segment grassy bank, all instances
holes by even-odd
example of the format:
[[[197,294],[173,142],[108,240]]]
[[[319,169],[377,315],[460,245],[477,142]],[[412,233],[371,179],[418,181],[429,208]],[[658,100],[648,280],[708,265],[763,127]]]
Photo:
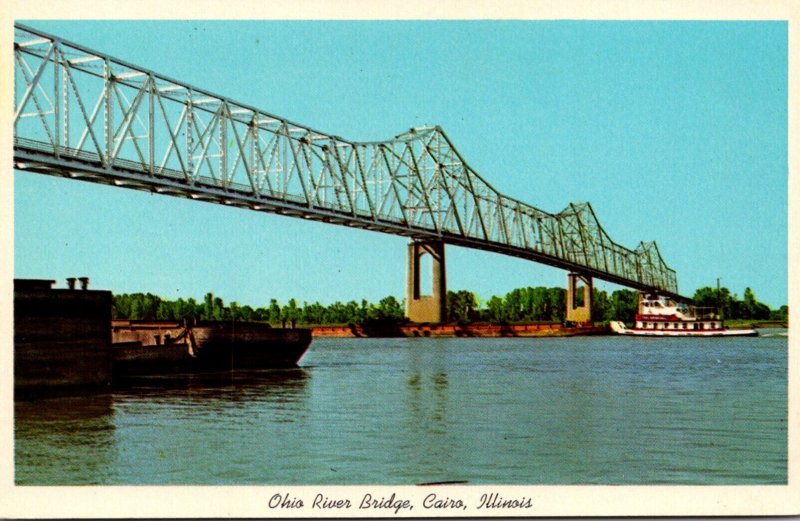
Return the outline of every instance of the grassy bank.
[[[739,319],[733,320],[725,320],[725,326],[734,329],[780,328],[788,328],[788,322],[771,320],[761,320]]]

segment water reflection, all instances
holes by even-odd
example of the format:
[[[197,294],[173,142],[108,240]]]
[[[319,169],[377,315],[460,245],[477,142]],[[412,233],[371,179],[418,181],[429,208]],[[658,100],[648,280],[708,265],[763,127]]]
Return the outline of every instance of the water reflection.
[[[293,368],[289,369],[269,369],[208,374],[171,375],[167,377],[144,377],[128,380],[114,392],[115,408],[119,412],[135,416],[169,414],[188,422],[199,417],[215,415],[239,423],[248,424],[251,410],[270,411],[274,422],[291,423],[304,419],[311,373],[307,369]]]
[[[453,468],[453,462],[458,460],[456,439],[459,433],[452,425],[453,413],[450,408],[453,397],[450,387],[450,376],[447,369],[449,366],[447,350],[439,348],[443,346],[440,341],[433,350],[421,349],[413,347],[407,351],[408,359],[408,371],[405,380],[405,393],[406,421],[401,432],[405,439],[399,448],[398,461],[404,461],[402,467],[394,470],[402,482],[420,483],[458,480],[462,478],[461,471]]]
[[[66,396],[57,398],[16,401],[15,407],[15,482],[20,485],[29,484],[59,485],[64,484],[98,484],[106,481],[108,469],[112,467],[115,459],[114,445],[115,427],[113,420],[113,399],[109,393],[85,396]]]
[[[112,410],[112,395],[107,393],[87,395],[65,396],[50,399],[44,398],[21,400],[15,402],[15,418],[17,426],[38,423],[67,423],[102,419],[111,414]]]
[[[302,369],[143,378],[127,381],[107,395],[17,402],[16,478],[18,484],[332,484],[404,484],[442,482],[514,484],[626,483],[745,484],[786,483],[786,337],[776,336],[691,343],[608,337],[576,339],[344,339],[318,343]]]
[[[448,384],[447,373],[439,372],[424,377],[418,372],[409,376],[407,380],[408,396],[408,405],[411,418],[414,424],[427,426],[428,433],[439,434],[444,433],[443,424],[447,415],[447,388]]]
[[[284,400],[294,401],[297,396],[305,392],[310,378],[310,372],[302,367],[288,369],[267,369],[213,373],[156,375],[126,378],[115,385],[114,396],[121,399],[136,397],[159,396],[157,397],[180,396],[187,399],[227,399],[233,402],[245,400],[252,397],[269,398],[279,401]]]
[[[407,384],[408,393],[407,402],[411,420],[413,425],[426,426],[426,431],[431,434],[437,435],[446,434],[447,409],[449,397],[448,392],[448,377],[444,367],[444,363],[441,356],[426,354],[420,350],[411,349],[409,354],[410,360],[410,369]]]
[[[203,458],[209,446],[232,443],[240,446],[250,444],[236,441],[238,433],[264,429],[271,425],[292,424],[303,420],[310,376],[308,370],[294,369],[240,371],[226,373],[140,377],[120,383],[111,393],[20,401],[15,404],[15,459],[16,483],[22,485],[56,485],[134,483],[140,482],[163,483],[190,483],[196,480],[214,479],[212,469],[195,476],[198,458]],[[222,449],[209,463],[224,468],[223,461],[240,456]],[[238,479],[247,478],[244,472]]]

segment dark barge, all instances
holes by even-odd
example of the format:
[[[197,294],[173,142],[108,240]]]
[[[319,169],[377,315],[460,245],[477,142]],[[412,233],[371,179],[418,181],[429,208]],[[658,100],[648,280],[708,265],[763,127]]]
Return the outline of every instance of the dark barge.
[[[255,369],[295,367],[311,343],[311,330],[273,328],[267,323],[229,322],[156,322],[111,321],[112,295],[110,291],[88,290],[88,278],[70,278],[67,288],[53,288],[54,280],[14,279],[14,379],[15,397],[67,392],[77,389],[102,391],[129,375],[212,372]],[[76,281],[80,281],[80,289],[76,289]]]
[[[115,320],[112,324],[112,350],[114,376],[175,372],[224,371],[230,370],[295,367],[311,343],[311,331],[307,329],[288,329],[272,328],[269,324],[250,322],[200,322],[141,321]]]
[[[110,332],[112,297],[111,291],[88,290],[88,279],[81,278],[81,289],[75,289],[75,279],[68,279],[68,288],[53,289],[54,280],[14,279],[14,384],[16,397],[64,389],[103,389],[109,387],[112,381],[111,330]]]

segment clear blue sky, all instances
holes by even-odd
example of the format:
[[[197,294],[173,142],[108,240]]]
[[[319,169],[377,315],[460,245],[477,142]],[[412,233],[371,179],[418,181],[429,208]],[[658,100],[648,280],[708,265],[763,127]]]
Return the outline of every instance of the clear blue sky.
[[[749,285],[759,300],[775,308],[787,302],[787,26],[785,22],[592,22],[588,21],[476,22],[140,22],[34,21],[27,24],[297,122],[353,140],[381,140],[423,124],[441,124],[466,160],[499,191],[555,213],[572,201],[589,201],[612,239],[632,249],[642,240],[656,240],[667,263],[678,272],[679,292],[691,296],[699,286],[714,286],[717,277],[739,297]],[[15,176],[15,277],[36,278],[91,277],[95,288],[199,299],[210,290],[228,302],[261,306],[271,299],[330,302],[404,296],[407,239],[159,195],[17,172]],[[447,248],[448,288],[474,290],[483,300],[521,286],[564,286],[565,271],[486,252],[451,247]],[[600,289],[613,290],[619,287],[598,282]]]

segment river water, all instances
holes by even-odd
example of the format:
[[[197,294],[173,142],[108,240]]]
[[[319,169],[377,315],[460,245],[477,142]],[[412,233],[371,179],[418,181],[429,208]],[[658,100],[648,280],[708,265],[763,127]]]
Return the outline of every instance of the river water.
[[[147,378],[109,394],[20,401],[15,404],[15,479],[17,484],[363,484],[404,485],[449,481],[483,484],[733,484],[787,483],[787,339],[784,330],[764,330],[758,338],[698,339],[661,339],[606,336],[563,338],[500,338],[316,339],[298,368],[199,378]]]

